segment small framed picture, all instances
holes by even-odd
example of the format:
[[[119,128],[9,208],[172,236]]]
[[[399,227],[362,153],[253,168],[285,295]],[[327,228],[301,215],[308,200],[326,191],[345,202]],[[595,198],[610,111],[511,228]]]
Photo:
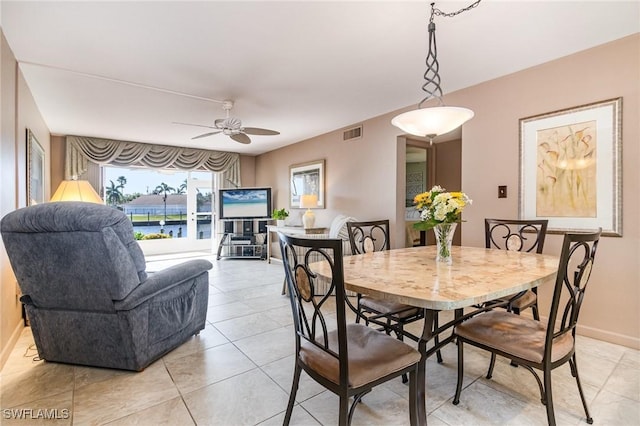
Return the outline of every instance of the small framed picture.
[[[302,195],[313,195],[317,197],[317,208],[325,208],[324,171],[325,159],[304,163],[290,166],[290,208],[300,208],[300,203]]]
[[[33,205],[45,202],[45,183],[44,179],[45,175],[45,154],[43,149],[31,131],[27,128],[26,132],[27,148],[27,205]]]

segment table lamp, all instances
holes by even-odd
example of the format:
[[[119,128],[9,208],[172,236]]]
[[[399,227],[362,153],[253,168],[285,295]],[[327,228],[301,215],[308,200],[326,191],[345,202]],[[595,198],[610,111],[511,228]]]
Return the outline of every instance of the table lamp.
[[[101,198],[93,188],[89,182],[85,180],[63,180],[60,184],[50,200],[51,202],[56,201],[80,201],[104,204],[103,200]]]
[[[315,221],[315,215],[311,209],[312,208],[316,208],[318,204],[318,196],[314,194],[306,194],[301,196],[300,201],[300,208],[307,208],[307,210],[304,214],[302,218],[303,222],[303,227],[306,229],[314,227]]]

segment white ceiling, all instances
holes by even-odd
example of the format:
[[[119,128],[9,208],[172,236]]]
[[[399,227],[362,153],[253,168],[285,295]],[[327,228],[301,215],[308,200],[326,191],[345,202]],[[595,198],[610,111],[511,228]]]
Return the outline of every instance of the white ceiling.
[[[0,7],[2,28],[49,129],[54,134],[71,134],[239,152],[256,155],[418,103],[423,96],[421,88],[427,45],[428,1],[283,1],[116,2],[2,1]],[[436,16],[438,52],[443,92],[451,92],[635,33],[640,31],[640,1],[512,1],[484,0],[477,8],[452,18]],[[279,136],[253,136],[251,145],[242,145],[221,134],[193,141],[191,137],[204,133],[207,129],[171,124],[178,121],[212,126],[214,119],[225,117],[220,103],[197,98],[236,101],[231,114],[241,119],[244,126],[280,130]],[[455,11],[473,2],[439,1],[436,6],[446,12]]]

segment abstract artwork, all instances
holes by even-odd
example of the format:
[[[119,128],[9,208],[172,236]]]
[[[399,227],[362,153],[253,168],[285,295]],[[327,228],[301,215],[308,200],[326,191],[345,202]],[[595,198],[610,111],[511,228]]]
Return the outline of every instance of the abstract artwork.
[[[557,233],[602,228],[603,235],[622,236],[621,159],[621,121],[622,97],[521,119],[520,120],[520,206],[519,215],[521,219],[549,219],[548,233]]]

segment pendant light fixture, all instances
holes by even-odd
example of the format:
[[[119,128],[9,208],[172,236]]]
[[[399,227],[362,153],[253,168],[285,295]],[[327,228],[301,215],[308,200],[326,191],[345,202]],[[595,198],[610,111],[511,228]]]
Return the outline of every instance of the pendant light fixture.
[[[426,97],[418,104],[418,109],[403,113],[393,118],[391,124],[410,134],[429,138],[431,144],[434,137],[447,133],[459,127],[474,116],[474,112],[468,108],[460,107],[445,106],[442,100],[442,90],[440,86],[439,64],[437,58],[437,51],[435,30],[434,15],[452,17],[477,6],[482,0],[478,0],[469,6],[453,13],[445,13],[435,7],[435,3],[431,3],[431,13],[428,27],[429,39],[429,48],[426,60],[427,69],[424,75],[425,82],[421,89],[426,93]],[[438,106],[432,107],[421,107],[424,103],[433,98],[438,99]]]

